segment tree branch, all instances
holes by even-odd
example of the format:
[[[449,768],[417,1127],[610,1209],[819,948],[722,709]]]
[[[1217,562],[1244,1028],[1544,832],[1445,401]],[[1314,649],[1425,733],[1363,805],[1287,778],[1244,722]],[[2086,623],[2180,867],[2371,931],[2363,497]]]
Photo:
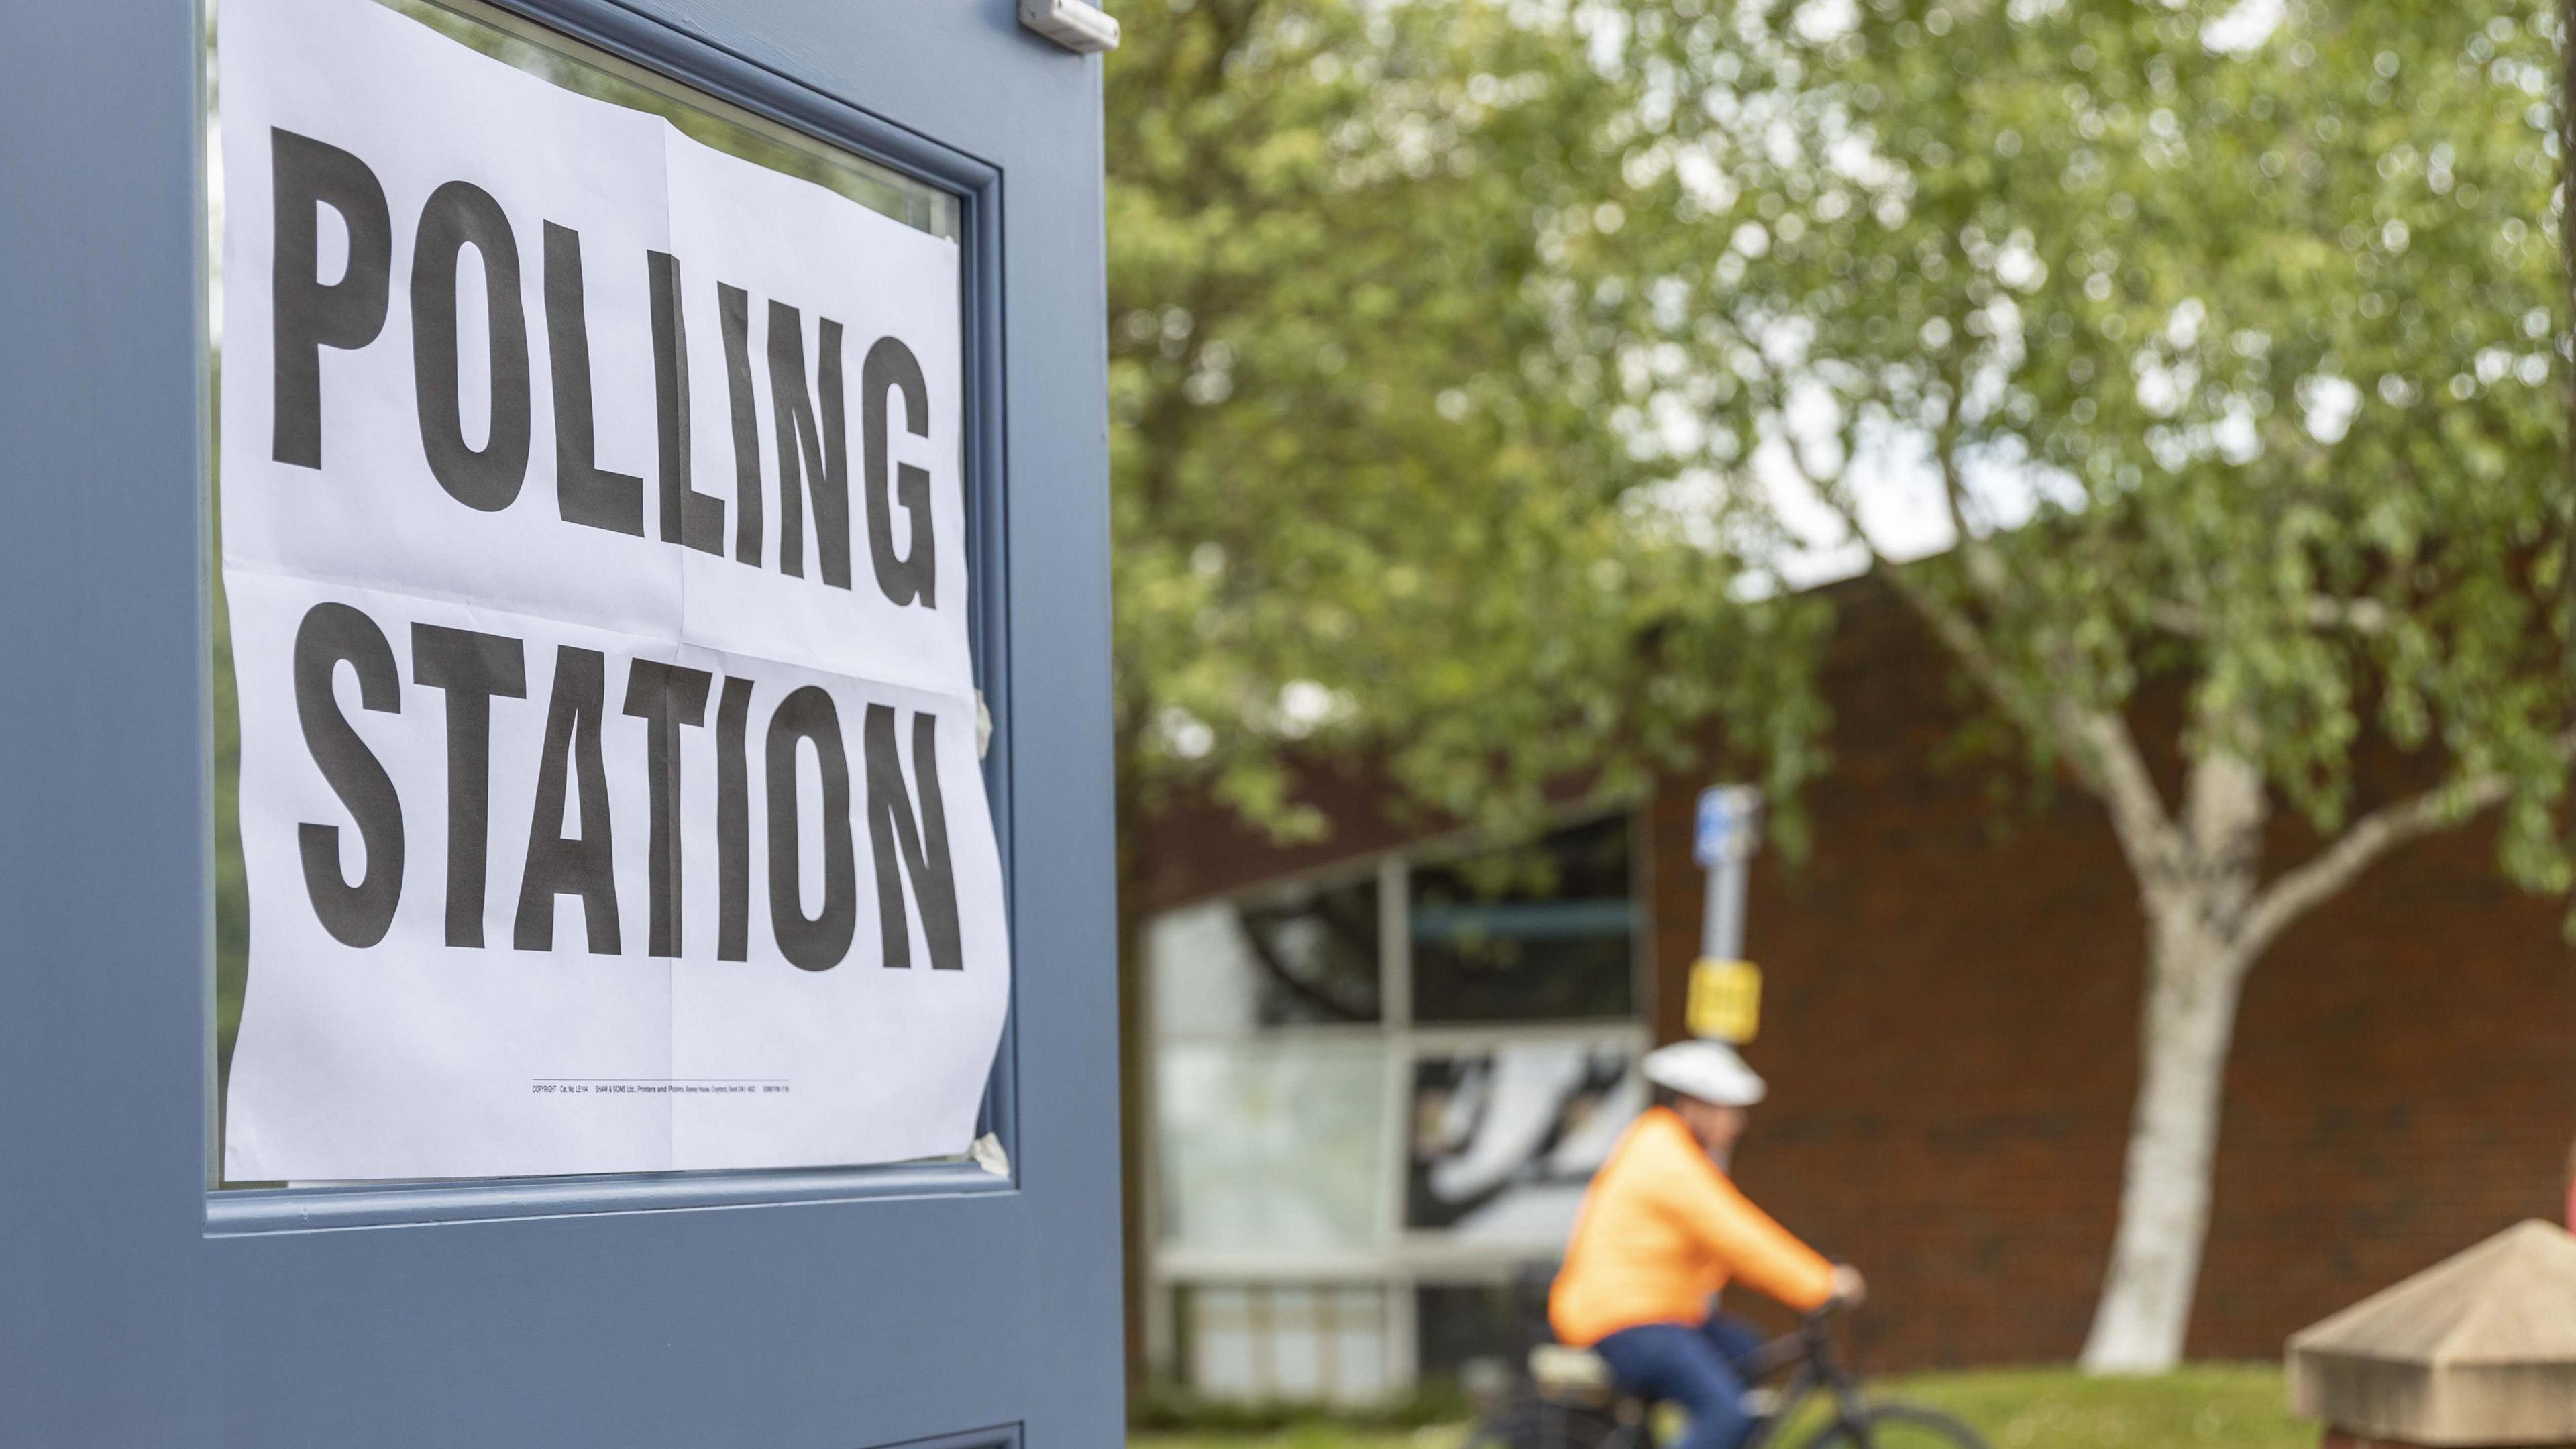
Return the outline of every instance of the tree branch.
[[[2510,792],[2509,781],[2497,773],[2452,781],[2364,816],[2314,857],[2281,876],[2261,893],[2247,916],[2238,957],[2239,969],[2259,958],[2280,933],[2314,907],[2341,891],[2373,864],[2398,846],[2460,823],[2502,802]],[[2558,737],[2555,750],[2563,759],[2576,754],[2576,731]]]
[[[2110,811],[2115,832],[2142,885],[2162,889],[2186,863],[2186,843],[2148,769],[2127,720],[2117,712],[2088,707],[2043,685],[2033,700],[2043,724],[2075,766],[2078,776]],[[1951,392],[1951,411],[1935,442],[1945,499],[1969,584],[1991,609],[2018,602],[2016,582],[1993,544],[1970,531],[1965,478],[1957,458],[1958,412],[1964,401],[1963,383],[1955,375],[1946,380]],[[1958,609],[1935,599],[1948,620],[1933,625],[1964,661],[1963,645],[1986,659],[1984,670],[2000,679],[2005,671]],[[2057,668],[2071,671],[2072,660],[2059,658]],[[1927,597],[1929,592],[1917,589],[1909,597]]]
[[[2306,625],[2322,630],[2346,630],[2369,637],[2386,633],[2393,623],[2389,608],[2377,599],[2347,599],[2321,595],[2308,599],[2302,611]],[[2148,618],[2158,629],[2185,638],[2206,639],[2211,631],[2205,612],[2188,604],[2159,600],[2149,606]]]
[[[1951,393],[1948,415],[1937,434],[1935,448],[1946,507],[1969,582],[1989,604],[1999,603],[2010,590],[2011,580],[2003,561],[1990,542],[1973,532],[1968,512],[1966,484],[1956,454],[1959,409],[1963,406],[1963,386],[1950,369],[1945,368],[1945,384]]]
[[[2188,847],[2170,816],[2126,719],[2115,712],[2084,707],[2062,696],[2052,696],[2049,705],[2056,731],[2085,784],[2108,807],[2116,835],[2143,887],[2166,889],[2185,869]]]
[[[1894,565],[1879,551],[1850,504],[1809,472],[1793,451],[1793,464],[1815,495],[1838,516],[1854,540],[1869,554],[1872,570],[1887,581],[1995,705],[2031,732],[2051,741],[2072,764],[2080,781],[2108,807],[2117,839],[2143,883],[2160,886],[2172,880],[2185,862],[2185,843],[2173,821],[2125,719],[2113,712],[2084,707],[2063,695],[2025,687],[1996,654],[1965,612]],[[1945,479],[1956,476],[1943,450]]]

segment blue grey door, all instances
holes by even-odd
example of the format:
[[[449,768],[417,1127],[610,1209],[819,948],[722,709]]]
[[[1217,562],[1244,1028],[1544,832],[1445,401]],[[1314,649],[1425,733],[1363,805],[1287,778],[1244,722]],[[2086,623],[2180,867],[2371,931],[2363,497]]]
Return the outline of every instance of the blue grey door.
[[[879,1167],[248,1188],[209,1181],[218,1110],[216,665],[209,488],[215,372],[209,335],[204,20],[197,0],[19,4],[7,7],[12,59],[0,103],[0,789],[0,1446],[634,1446],[1112,1445],[1121,1433],[1098,63],[1022,28],[1012,0],[506,0],[510,18],[590,54],[889,172],[943,209],[962,252],[975,673],[995,723],[986,767],[1014,947],[1012,1000],[983,1115],[1000,1157]]]

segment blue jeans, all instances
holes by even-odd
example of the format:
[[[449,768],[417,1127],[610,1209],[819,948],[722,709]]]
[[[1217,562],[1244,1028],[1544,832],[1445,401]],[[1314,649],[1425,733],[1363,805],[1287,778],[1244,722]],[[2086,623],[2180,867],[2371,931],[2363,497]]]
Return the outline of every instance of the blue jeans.
[[[1673,1449],[1738,1449],[1755,1426],[1740,1404],[1745,1385],[1737,1363],[1753,1354],[1765,1342],[1757,1329],[1742,1320],[1714,1313],[1705,1324],[1696,1327],[1678,1323],[1646,1324],[1611,1333],[1594,1346],[1622,1389],[1657,1402],[1677,1403],[1686,1410],[1689,1427]]]

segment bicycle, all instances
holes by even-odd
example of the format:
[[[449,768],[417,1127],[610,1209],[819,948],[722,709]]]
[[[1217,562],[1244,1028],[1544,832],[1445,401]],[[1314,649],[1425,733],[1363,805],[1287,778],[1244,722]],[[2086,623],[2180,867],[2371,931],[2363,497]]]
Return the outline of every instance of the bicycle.
[[[1797,1331],[1771,1341],[1738,1364],[1748,1386],[1748,1406],[1755,1409],[1756,1426],[1744,1449],[1776,1449],[1786,1434],[1806,1428],[1801,1411],[1821,1395],[1830,1403],[1830,1416],[1798,1442],[1802,1449],[1988,1449],[1976,1431],[1949,1415],[1924,1406],[1868,1398],[1857,1370],[1837,1356],[1829,1309],[1807,1317]],[[1604,1361],[1590,1351],[1545,1342],[1532,1349],[1527,1367],[1502,1405],[1471,1429],[1464,1449],[1654,1449],[1648,1403],[1617,1391]],[[1784,1380],[1777,1388],[1763,1386],[1774,1377]]]

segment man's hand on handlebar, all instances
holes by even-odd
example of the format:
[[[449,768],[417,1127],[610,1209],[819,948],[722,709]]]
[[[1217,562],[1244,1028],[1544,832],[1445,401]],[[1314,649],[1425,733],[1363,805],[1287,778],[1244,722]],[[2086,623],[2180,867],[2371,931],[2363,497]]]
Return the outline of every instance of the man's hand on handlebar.
[[[1867,1300],[1867,1284],[1860,1271],[1847,1264],[1836,1264],[1833,1270],[1833,1305],[1846,1308],[1858,1307]]]

